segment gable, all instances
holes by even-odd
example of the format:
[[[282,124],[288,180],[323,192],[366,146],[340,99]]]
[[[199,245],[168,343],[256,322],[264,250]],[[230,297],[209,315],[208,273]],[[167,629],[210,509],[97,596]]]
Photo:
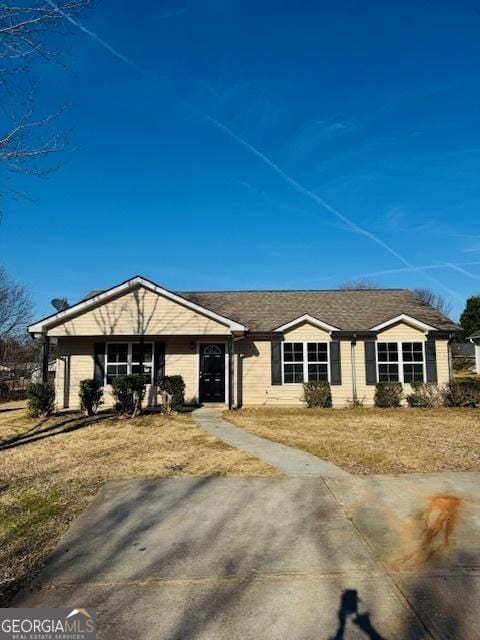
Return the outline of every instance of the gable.
[[[193,335],[226,334],[230,333],[229,328],[226,324],[213,319],[202,313],[143,286],[139,286],[104,302],[101,302],[86,310],[81,310],[74,316],[52,326],[48,330],[48,335],[53,336],[148,335]]]
[[[412,326],[404,322],[398,322],[395,324],[387,327],[377,333],[377,341],[422,341],[426,340],[426,333],[420,329]]]
[[[330,333],[324,329],[317,326],[307,321],[305,321],[300,324],[298,324],[289,329],[284,332],[284,341],[307,341],[318,342],[329,341],[331,338]]]

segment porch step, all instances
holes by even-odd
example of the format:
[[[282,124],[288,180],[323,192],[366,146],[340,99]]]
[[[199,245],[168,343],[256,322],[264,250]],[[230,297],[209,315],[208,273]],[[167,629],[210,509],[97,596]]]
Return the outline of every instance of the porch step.
[[[213,408],[224,409],[228,409],[228,404],[226,403],[203,403],[202,402],[201,407],[206,408]]]

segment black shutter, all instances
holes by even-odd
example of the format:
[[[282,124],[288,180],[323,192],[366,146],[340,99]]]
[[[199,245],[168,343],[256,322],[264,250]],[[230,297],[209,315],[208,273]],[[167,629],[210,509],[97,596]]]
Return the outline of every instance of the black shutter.
[[[340,341],[331,341],[330,344],[330,381],[332,385],[341,385],[342,383],[341,370]]]
[[[154,347],[154,375],[153,384],[157,384],[157,380],[165,376],[165,342],[155,342]]]
[[[431,383],[437,384],[438,380],[437,375],[436,345],[434,338],[428,337],[425,347],[426,347],[426,382]]]
[[[365,357],[366,379],[366,385],[376,385],[377,381],[377,371],[376,354],[375,341],[365,341]]]
[[[277,340],[271,341],[271,385],[282,385],[282,373],[281,354],[282,342]]]
[[[103,387],[105,378],[105,364],[106,342],[99,342],[94,344],[94,379],[99,382]]]

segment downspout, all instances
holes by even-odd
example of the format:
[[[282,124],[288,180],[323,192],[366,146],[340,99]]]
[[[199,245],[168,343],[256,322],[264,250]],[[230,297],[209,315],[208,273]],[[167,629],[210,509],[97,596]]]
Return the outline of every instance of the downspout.
[[[454,339],[454,334],[450,333],[449,336],[447,344],[448,356],[448,360],[449,378],[450,382],[453,378],[453,364],[451,350],[451,345]]]
[[[234,392],[235,386],[234,373],[235,343],[245,338],[245,336],[232,336],[229,337],[228,343],[229,363],[229,407],[230,411],[235,405],[237,409],[240,405],[238,397],[236,404],[234,401]],[[238,395],[238,383],[243,384],[243,380],[240,379],[241,371],[241,367],[238,363],[237,370],[237,377],[239,377],[237,384],[237,397]],[[242,354],[238,354],[239,360]]]
[[[351,340],[351,355],[352,377],[352,390],[353,406],[356,406],[358,400],[357,391],[356,368],[356,349],[357,337],[354,333]]]

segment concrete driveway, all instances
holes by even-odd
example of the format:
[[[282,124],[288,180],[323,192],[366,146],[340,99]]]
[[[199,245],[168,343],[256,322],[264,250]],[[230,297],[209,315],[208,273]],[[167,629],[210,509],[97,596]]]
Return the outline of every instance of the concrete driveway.
[[[76,520],[46,565],[37,588],[19,596],[13,606],[90,606],[97,609],[100,639],[208,640],[324,640],[331,639],[415,640],[422,638],[466,640],[480,637],[478,617],[480,586],[480,533],[479,474],[443,474],[399,477],[294,478],[196,478],[114,482],[106,484],[89,508]]]

